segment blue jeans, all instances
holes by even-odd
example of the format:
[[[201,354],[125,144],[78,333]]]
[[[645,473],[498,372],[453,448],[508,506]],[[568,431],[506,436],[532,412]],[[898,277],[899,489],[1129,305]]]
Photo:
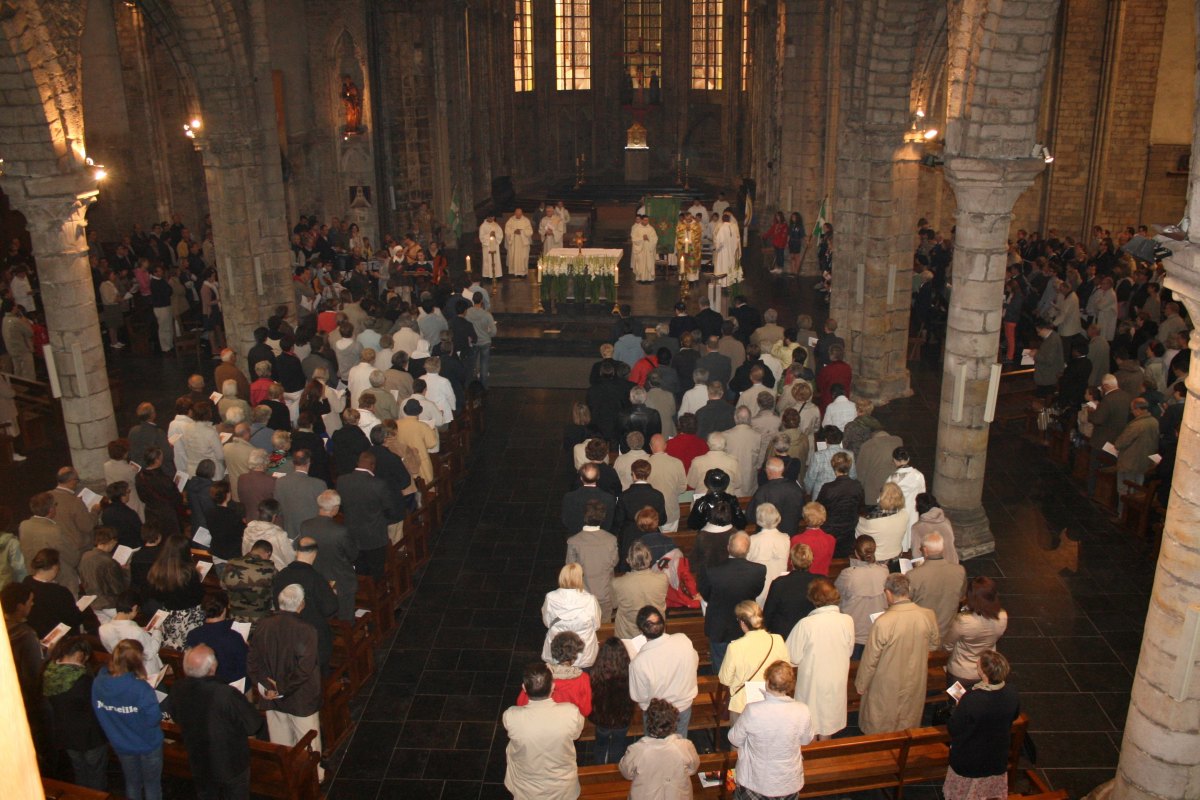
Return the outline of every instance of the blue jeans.
[[[162,800],[161,780],[163,761],[162,745],[149,753],[137,755],[118,755],[125,780],[125,794],[129,800]]]
[[[619,763],[628,746],[627,727],[617,728],[608,728],[597,726],[593,748],[593,763],[597,765]]]
[[[679,712],[679,715],[676,732],[684,739],[688,739],[688,729],[692,715],[692,708],[690,705],[687,709]]]
[[[730,642],[719,642],[710,640],[710,655],[712,674],[719,674],[720,669],[726,652]]]
[[[107,790],[107,778],[108,744],[103,744],[95,748],[85,751],[71,750],[66,751],[72,766],[75,783],[88,788],[99,790]]]

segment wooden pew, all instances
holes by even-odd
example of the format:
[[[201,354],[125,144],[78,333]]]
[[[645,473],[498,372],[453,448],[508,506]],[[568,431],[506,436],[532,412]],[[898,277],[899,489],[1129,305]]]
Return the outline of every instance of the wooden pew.
[[[373,631],[375,626],[372,613],[368,612],[355,618],[353,623],[340,620],[331,620],[331,626],[334,634],[332,658],[331,663],[335,668],[346,666],[351,693],[357,693],[375,671],[375,658],[374,647],[377,641]]]
[[[581,789],[580,797],[589,800],[624,800],[628,797],[631,783],[623,778],[616,764],[589,766],[579,768],[578,773]],[[718,800],[731,794],[724,791],[724,780],[731,754],[726,752],[700,754],[698,773],[692,776],[693,797],[709,800]],[[705,788],[700,782],[699,773],[715,773],[723,777],[719,785]]]
[[[115,795],[105,791],[97,790],[42,777],[42,784],[46,800],[115,800]]]
[[[322,755],[329,757],[348,737],[353,727],[349,707],[350,700],[354,692],[350,689],[349,666],[345,664],[333,669],[330,676],[322,683],[322,703],[319,713],[319,719],[322,741]]]
[[[311,730],[295,745],[291,747],[250,739],[250,790],[252,794],[287,800],[318,800],[320,794],[317,775],[319,756],[310,749],[317,732]],[[163,773],[185,779],[192,779],[190,767],[180,728],[173,723],[163,721]]]
[[[395,627],[395,609],[391,604],[385,580],[377,580],[371,577],[359,575],[357,579],[356,608],[367,609],[370,613],[374,625],[372,630],[376,646],[381,642],[383,637]]]
[[[688,727],[689,731],[708,731],[716,742],[720,728],[729,724],[720,719],[720,710],[723,704],[722,695],[724,689],[715,676],[699,676],[698,681],[698,694],[693,702],[691,719]],[[644,732],[641,708],[633,703],[634,711],[627,734],[634,738],[642,736]],[[579,741],[595,741],[595,729],[591,721],[587,721]]]
[[[430,552],[430,541],[434,525],[434,508],[428,504],[424,504],[421,508],[411,511],[404,520],[404,535],[403,542],[407,547],[413,569],[418,568],[429,560]]]
[[[805,784],[799,796],[803,798],[838,796],[874,790],[889,789],[898,798],[906,785],[944,781],[949,761],[948,733],[944,727],[933,727],[812,742],[802,747]],[[581,797],[590,800],[614,800],[627,796],[630,784],[620,776],[616,764],[580,768]],[[1016,776],[1021,749],[1028,723],[1027,717],[1022,713],[1012,726],[1008,764],[1010,784]],[[726,775],[730,769],[736,769],[737,751],[701,756],[701,771],[719,771]],[[1040,791],[1039,800],[1050,800],[1065,797],[1065,793],[1050,793],[1044,783],[1034,777],[1032,783]],[[723,780],[720,785],[701,791],[703,797],[726,798],[731,795]]]

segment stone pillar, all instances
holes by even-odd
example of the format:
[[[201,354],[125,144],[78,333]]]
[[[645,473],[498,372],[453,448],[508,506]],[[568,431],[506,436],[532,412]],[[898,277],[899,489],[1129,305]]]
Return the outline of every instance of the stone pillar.
[[[989,425],[984,418],[991,368],[996,361],[1001,326],[1007,242],[1014,203],[1044,167],[1042,159],[991,159],[951,156],[945,160],[945,176],[957,198],[957,224],[951,282],[952,289],[946,336],[933,490],[954,525],[956,546],[963,559],[994,551],[994,543],[981,501],[988,447]],[[956,418],[956,392],[959,380],[965,380],[961,410]]]
[[[283,185],[277,154],[271,159],[263,155],[263,144],[256,135],[206,135],[197,141],[202,152],[210,203],[227,342],[244,360],[253,343],[253,329],[264,325],[277,305],[292,305],[289,231]]]
[[[62,394],[61,403],[72,463],[85,482],[103,481],[108,442],[118,437],[87,251],[85,212],[98,195],[95,181],[83,173],[62,176],[5,180],[3,186],[15,209],[25,215],[36,261],[49,335]]]
[[[871,399],[878,405],[910,394],[907,358],[913,239],[911,223],[915,216],[916,180],[921,147],[903,142],[902,131],[889,128],[881,130],[852,131],[840,142],[834,212],[837,220],[837,242],[830,314],[838,323],[838,334],[847,341],[846,359],[854,369],[853,394]]]

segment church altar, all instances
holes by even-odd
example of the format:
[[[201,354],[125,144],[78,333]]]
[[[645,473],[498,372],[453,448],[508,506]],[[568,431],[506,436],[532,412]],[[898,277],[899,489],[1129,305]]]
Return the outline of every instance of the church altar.
[[[587,302],[615,301],[618,278],[619,262],[623,254],[622,249],[584,248],[554,248],[538,259],[538,271],[543,303],[577,300]]]

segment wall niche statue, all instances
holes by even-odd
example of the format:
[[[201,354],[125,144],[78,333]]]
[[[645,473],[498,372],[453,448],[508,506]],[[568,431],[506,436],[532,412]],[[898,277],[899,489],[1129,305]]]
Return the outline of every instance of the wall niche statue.
[[[344,130],[345,134],[356,134],[362,132],[362,98],[359,88],[350,75],[343,74],[341,78],[341,84],[340,97],[342,101],[345,115]]]

